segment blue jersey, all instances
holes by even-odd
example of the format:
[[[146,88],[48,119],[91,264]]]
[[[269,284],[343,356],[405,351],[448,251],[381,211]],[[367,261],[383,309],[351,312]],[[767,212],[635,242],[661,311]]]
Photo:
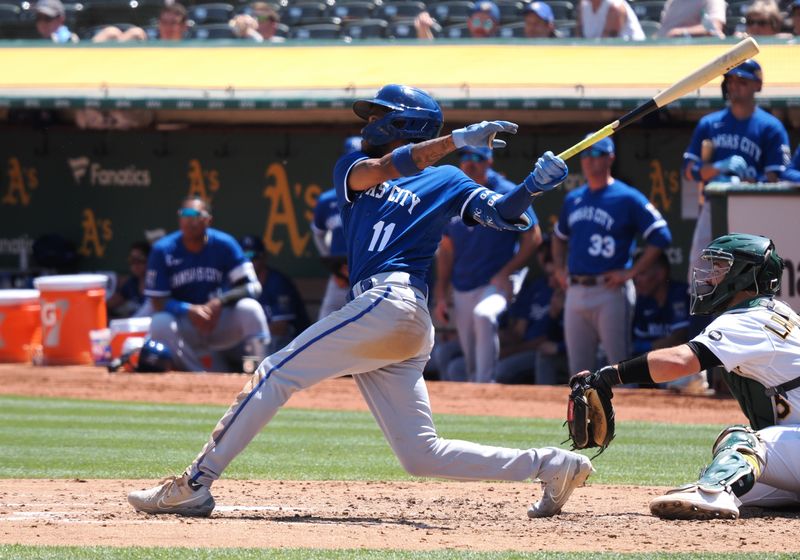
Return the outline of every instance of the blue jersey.
[[[652,297],[638,296],[636,300],[633,323],[633,337],[635,353],[638,355],[652,350],[652,341],[668,336],[679,329],[688,328],[689,324],[689,304],[687,290],[687,284],[670,282],[667,297],[663,306],[659,306],[658,302]]]
[[[192,304],[204,304],[217,292],[228,289],[233,285],[252,275],[252,264],[246,259],[238,242],[232,236],[210,227],[207,231],[207,242],[200,252],[194,253],[187,250],[182,240],[182,234],[179,230],[162,238],[154,245],[149,256],[144,295],[152,297],[168,297]]]
[[[125,282],[118,288],[117,292],[123,297],[125,301],[134,302],[139,305],[143,305],[146,299],[144,294],[139,292],[139,279],[134,276],[129,276]]]
[[[508,230],[499,230],[478,226],[468,226],[456,216],[450,223],[444,233],[452,239],[454,250],[454,258],[451,282],[457,291],[468,291],[488,284],[493,276],[514,256],[520,233]],[[496,192],[504,194],[517,186],[490,169],[485,186]],[[533,214],[533,224],[538,223],[534,212]]]
[[[344,257],[347,253],[347,249],[335,189],[329,189],[321,194],[319,197],[313,213],[313,225],[316,231],[331,232],[330,243],[330,247],[328,247],[328,253],[321,256],[340,257]]]
[[[514,302],[509,308],[509,317],[527,319],[527,324],[524,339],[531,340],[543,336],[548,336],[558,321],[550,316],[550,305],[553,293],[553,289],[549,286],[547,277],[542,277],[530,282],[526,282],[522,287]]]
[[[280,271],[270,268],[267,277],[262,283],[262,291],[258,300],[264,309],[268,323],[280,321],[287,321],[293,325],[295,334],[301,332],[309,326],[310,321],[301,297],[295,285]]]
[[[422,280],[426,277],[443,232],[451,217],[464,212],[471,195],[486,189],[470,179],[459,169],[451,165],[427,167],[415,176],[394,179],[360,192],[347,189],[347,176],[353,164],[368,157],[360,151],[339,158],[334,171],[334,180],[348,248],[348,256],[351,284],[379,273],[395,271],[405,272]]]
[[[738,155],[744,158],[748,165],[745,178],[753,181],[764,180],[766,172],[773,172],[780,176],[789,165],[790,151],[787,132],[781,121],[757,106],[752,116],[744,120],[738,120],[728,108],[704,116],[697,125],[687,150],[684,154],[684,165],[701,161],[701,145],[703,140],[710,139],[714,147],[712,161],[719,161],[734,155]]]
[[[800,146],[798,146],[797,150],[796,150],[790,165],[788,169],[784,173],[782,179],[788,181],[800,183]]]
[[[591,191],[586,184],[570,192],[566,197],[553,233],[568,243],[568,269],[570,274],[581,275],[597,275],[613,270],[630,268],[636,233],[641,235],[646,243],[665,248],[671,243],[671,234],[666,222],[660,213],[643,194],[616,178],[611,184],[597,191]]]

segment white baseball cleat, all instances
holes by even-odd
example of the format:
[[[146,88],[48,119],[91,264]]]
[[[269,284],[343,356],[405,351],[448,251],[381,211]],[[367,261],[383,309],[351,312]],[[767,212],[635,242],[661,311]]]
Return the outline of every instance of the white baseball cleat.
[[[548,451],[553,452],[553,456],[547,459],[538,476],[542,483],[543,494],[541,499],[528,508],[528,517],[533,518],[548,517],[559,513],[576,487],[580,487],[594,470],[589,459],[582,455],[572,452],[556,448],[543,448]]]
[[[201,485],[196,489],[191,488],[185,475],[180,477],[170,477],[154,488],[129,493],[128,498],[129,503],[138,511],[153,514],[174,514],[193,517],[206,517],[210,516],[215,506],[215,501],[208,488]]]
[[[664,519],[697,520],[726,519],[738,519],[739,513],[735,498],[731,492],[722,489],[716,492],[705,491],[694,484],[689,484],[669,491],[664,495],[654,499],[650,503],[650,510],[652,514]]]

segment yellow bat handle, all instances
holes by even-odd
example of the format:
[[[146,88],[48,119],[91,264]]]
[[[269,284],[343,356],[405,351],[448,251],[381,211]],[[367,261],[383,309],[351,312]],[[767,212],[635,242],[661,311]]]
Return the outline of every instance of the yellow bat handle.
[[[566,161],[568,159],[603,139],[612,135],[619,124],[619,120],[614,122],[597,131],[558,155],[561,159]]]

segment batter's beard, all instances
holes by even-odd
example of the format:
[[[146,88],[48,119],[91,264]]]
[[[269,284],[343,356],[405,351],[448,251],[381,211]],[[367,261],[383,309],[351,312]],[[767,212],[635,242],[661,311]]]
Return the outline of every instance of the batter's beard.
[[[363,140],[362,147],[362,152],[371,158],[380,158],[387,154],[390,151],[387,145],[375,146],[371,145],[367,142]]]

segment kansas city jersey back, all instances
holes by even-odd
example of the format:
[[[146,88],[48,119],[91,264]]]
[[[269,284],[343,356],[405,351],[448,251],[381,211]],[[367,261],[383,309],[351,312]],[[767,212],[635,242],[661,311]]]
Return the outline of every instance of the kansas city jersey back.
[[[703,140],[710,139],[714,147],[712,161],[717,161],[736,155],[743,157],[749,166],[745,178],[752,180],[762,180],[766,172],[774,172],[780,175],[789,165],[791,156],[787,131],[778,119],[758,106],[750,119],[738,120],[728,108],[704,116],[697,125],[689,146],[684,154],[684,159],[696,162],[701,162],[701,145]]]
[[[171,297],[178,300],[194,304],[202,304],[207,302],[214,291],[226,288],[247,276],[248,269],[252,270],[252,264],[246,259],[238,242],[232,236],[210,227],[207,231],[207,243],[200,252],[194,253],[187,250],[183,243],[181,231],[174,232],[161,239],[153,246],[148,261],[148,267],[145,283],[145,295],[153,297]]]
[[[367,156],[360,151],[341,157],[334,170],[334,183],[339,203],[347,245],[351,284],[379,273],[395,271],[405,272],[424,280],[443,231],[452,216],[459,214],[473,192],[484,188],[472,181],[458,169],[452,166],[430,167],[411,177],[404,177],[382,183],[360,192],[347,190],[347,177],[353,165]]]

